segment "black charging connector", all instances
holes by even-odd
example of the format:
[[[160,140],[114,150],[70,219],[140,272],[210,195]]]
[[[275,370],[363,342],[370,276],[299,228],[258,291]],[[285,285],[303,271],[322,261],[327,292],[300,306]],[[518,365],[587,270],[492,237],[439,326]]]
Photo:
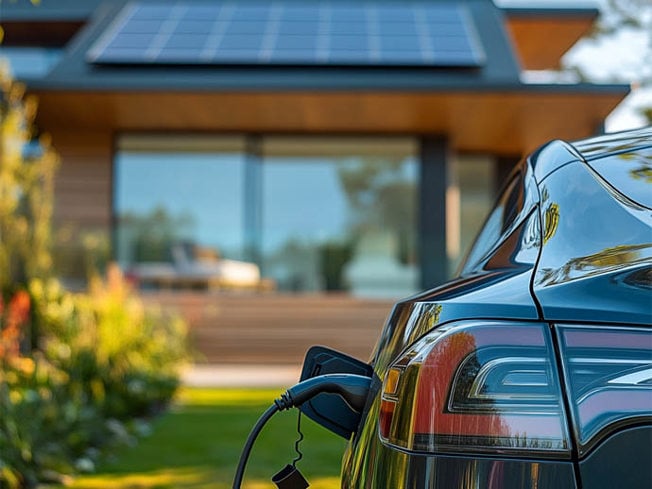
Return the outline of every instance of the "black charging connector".
[[[284,393],[265,411],[251,431],[243,448],[234,479],[232,489],[240,489],[246,465],[254,442],[265,424],[276,412],[290,409],[301,405],[321,393],[330,393],[339,395],[353,410],[359,412],[363,410],[367,397],[371,381],[370,377],[351,374],[326,374],[308,379],[293,386]]]
[[[371,379],[368,377],[350,374],[327,374],[311,378],[297,384],[289,389],[278,399],[274,402],[280,411],[300,406],[317,395],[323,393],[329,393],[338,394],[351,408],[357,412],[361,412],[366,401]]]

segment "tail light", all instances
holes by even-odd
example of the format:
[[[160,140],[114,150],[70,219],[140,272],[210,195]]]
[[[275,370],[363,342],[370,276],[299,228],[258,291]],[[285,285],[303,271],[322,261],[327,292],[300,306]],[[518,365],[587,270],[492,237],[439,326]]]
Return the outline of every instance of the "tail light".
[[[570,458],[570,448],[565,415],[549,329],[544,324],[481,322],[466,322],[438,329],[428,334],[412,346],[389,370],[384,380],[379,421],[380,436],[385,443],[409,451],[430,453],[445,452],[482,452],[562,458]]]
[[[652,416],[652,333],[649,329],[560,326],[558,330],[564,372],[571,402],[579,454],[584,455],[601,439],[616,430],[642,423],[649,423]]]

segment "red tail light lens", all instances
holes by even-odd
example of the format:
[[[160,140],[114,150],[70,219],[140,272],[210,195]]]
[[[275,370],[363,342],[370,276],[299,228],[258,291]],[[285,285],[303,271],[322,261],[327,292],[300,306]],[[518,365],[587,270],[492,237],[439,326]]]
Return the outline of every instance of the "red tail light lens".
[[[564,373],[573,409],[574,423],[580,456],[587,453],[597,441],[616,430],[643,422],[648,423],[652,413],[652,333],[650,329],[558,326]]]
[[[383,389],[379,430],[382,438],[386,443],[411,451],[431,453],[465,451],[523,454],[567,458],[570,454],[566,422],[548,326],[542,324],[498,323],[462,323],[438,329],[422,338],[393,365],[386,377]]]

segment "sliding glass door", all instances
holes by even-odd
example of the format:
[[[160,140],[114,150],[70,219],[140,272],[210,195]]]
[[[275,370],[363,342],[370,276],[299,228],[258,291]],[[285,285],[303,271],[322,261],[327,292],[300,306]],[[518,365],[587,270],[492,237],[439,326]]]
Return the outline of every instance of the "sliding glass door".
[[[412,139],[316,138],[285,138],[277,137],[264,140],[262,155],[262,264],[264,272],[274,278],[282,289],[301,291],[345,291],[362,296],[398,297],[415,291],[418,283],[418,273],[416,257],[416,196],[418,169],[415,157],[416,144]]]
[[[183,244],[192,246],[207,258],[227,257],[237,259],[243,258],[245,247],[243,226],[245,202],[245,159],[244,138],[145,136],[132,136],[120,138],[114,166],[114,208],[115,224],[114,233],[115,255],[119,263],[125,268],[144,263],[171,263],[173,246]]]
[[[168,135],[129,135],[119,139],[116,152],[114,186],[115,254],[120,264],[127,268],[147,263],[173,264],[171,249],[179,243],[214,260],[227,259],[256,263],[263,276],[279,290],[306,293],[337,292],[366,297],[400,297],[417,291],[419,279],[417,241],[418,142],[415,138],[371,137],[227,137]]]

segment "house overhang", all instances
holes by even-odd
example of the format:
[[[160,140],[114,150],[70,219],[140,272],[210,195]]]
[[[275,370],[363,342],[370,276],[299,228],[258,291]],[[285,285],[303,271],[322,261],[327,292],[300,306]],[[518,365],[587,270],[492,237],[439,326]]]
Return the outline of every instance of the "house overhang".
[[[595,86],[524,85],[520,90],[398,91],[381,90],[369,91],[322,91],[306,90],[284,91],[85,91],[35,90],[39,98],[38,124],[56,136],[58,131],[98,131],[115,133],[136,131],[225,132],[310,134],[435,134],[446,136],[455,151],[521,155],[553,138],[576,139],[595,133],[602,125],[605,118],[626,95],[628,87],[623,85]]]
[[[584,8],[548,8],[508,8],[504,10],[507,30],[511,37],[522,68],[528,70],[542,70],[557,69],[560,65],[560,60],[565,53],[584,36],[589,33],[599,14],[598,9]]]

